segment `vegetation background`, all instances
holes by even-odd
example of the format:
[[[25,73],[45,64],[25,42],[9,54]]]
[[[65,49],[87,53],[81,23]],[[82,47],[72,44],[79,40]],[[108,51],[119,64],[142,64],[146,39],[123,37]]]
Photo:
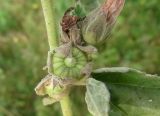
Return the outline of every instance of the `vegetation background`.
[[[33,89],[43,76],[47,73],[41,69],[45,65],[48,46],[45,24],[40,2],[40,0],[1,0],[0,5],[0,116],[61,116],[60,106],[57,104],[46,107],[42,105],[41,98],[36,95]],[[106,42],[101,49],[100,56],[97,60],[96,67],[126,66],[136,68],[149,73],[155,74],[160,74],[160,6],[159,8],[160,0],[154,0],[150,1],[146,0],[126,0],[125,6],[118,20],[111,37]],[[73,102],[72,105],[75,116],[89,116],[84,100],[84,96],[85,88],[78,88],[71,90],[75,92],[71,97]],[[70,5],[74,5],[74,0],[57,0],[55,6],[57,18],[56,16],[57,21],[62,17],[64,12]]]

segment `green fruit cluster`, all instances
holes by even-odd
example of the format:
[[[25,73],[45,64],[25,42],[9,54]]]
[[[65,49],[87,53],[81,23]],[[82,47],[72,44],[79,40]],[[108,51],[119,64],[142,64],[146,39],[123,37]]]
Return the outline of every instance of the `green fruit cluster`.
[[[75,77],[79,78],[81,75],[81,70],[83,69],[87,62],[85,54],[83,52],[76,48],[72,48],[71,54],[72,54],[71,56],[67,56],[67,57],[61,54],[57,53],[54,54],[53,61],[53,71],[55,75],[61,78],[74,78],[72,77],[76,78]]]

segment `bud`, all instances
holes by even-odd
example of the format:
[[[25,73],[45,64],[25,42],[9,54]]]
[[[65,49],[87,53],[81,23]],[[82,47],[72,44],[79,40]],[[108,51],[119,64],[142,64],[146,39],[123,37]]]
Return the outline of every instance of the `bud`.
[[[48,74],[45,78],[44,77],[36,87],[35,90],[37,95],[44,96],[45,95],[49,95],[51,97],[55,95],[55,94],[59,94],[63,92],[65,89],[66,88],[62,88],[59,84],[58,80],[55,79],[58,77]]]
[[[106,39],[109,35],[115,23],[116,19],[120,13],[124,5],[124,0],[105,0],[107,1],[98,8],[93,11],[87,15],[85,19],[82,24],[82,34],[85,41],[89,44],[95,45],[96,44],[101,42]]]

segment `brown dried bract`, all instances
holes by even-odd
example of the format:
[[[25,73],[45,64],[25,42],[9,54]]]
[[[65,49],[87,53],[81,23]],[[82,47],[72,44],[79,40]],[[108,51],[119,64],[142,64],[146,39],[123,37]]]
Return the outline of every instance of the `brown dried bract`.
[[[81,18],[77,16],[75,16],[69,15],[70,12],[75,9],[74,7],[70,7],[64,14],[63,19],[62,17],[62,22],[60,23],[62,27],[62,30],[67,33],[69,33],[69,29],[75,25],[76,25],[78,21],[80,21]]]
[[[69,42],[73,43],[73,45],[81,45],[83,44],[81,34],[81,32],[79,28],[79,22],[84,20],[85,18],[86,17],[81,17],[83,18],[76,16],[74,16],[70,13],[74,10],[76,9],[73,7],[69,7],[71,8],[68,8],[64,14],[64,15],[60,24],[62,27],[62,31],[60,35],[61,36],[60,43],[61,44],[65,44]]]

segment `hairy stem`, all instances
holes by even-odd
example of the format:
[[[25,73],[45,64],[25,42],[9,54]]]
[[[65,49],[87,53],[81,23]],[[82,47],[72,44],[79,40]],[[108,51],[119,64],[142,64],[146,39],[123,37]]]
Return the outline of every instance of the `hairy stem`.
[[[64,97],[60,102],[63,115],[64,116],[72,116],[72,112],[71,107],[69,96],[68,95]]]
[[[45,20],[47,31],[48,39],[50,50],[52,50],[56,47],[58,46],[57,39],[57,35],[56,31],[55,20],[54,21],[55,16],[53,6],[53,0],[41,0],[41,2],[43,10]]]
[[[53,7],[53,0],[41,0],[41,2],[43,10],[45,20],[47,31],[48,39],[50,50],[52,50],[57,47],[58,47],[57,37],[55,22],[54,18],[55,16],[54,9],[52,9]],[[72,116],[72,112],[70,104],[69,96],[67,95],[68,96],[64,96],[64,97],[60,102],[63,114],[63,116]]]

